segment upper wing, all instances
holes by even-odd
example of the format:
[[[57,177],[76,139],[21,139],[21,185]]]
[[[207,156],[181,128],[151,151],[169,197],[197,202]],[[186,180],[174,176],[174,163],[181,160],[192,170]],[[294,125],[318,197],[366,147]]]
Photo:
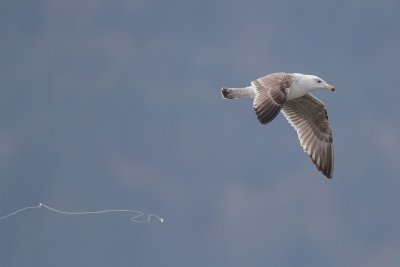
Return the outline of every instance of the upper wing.
[[[282,109],[284,115],[297,132],[300,142],[304,150],[309,156],[318,169],[328,178],[332,178],[334,166],[333,145],[332,133],[329,126],[327,112],[323,103],[315,97],[310,94],[307,94],[302,97],[295,99],[286,102]]]
[[[258,119],[262,124],[266,124],[273,120],[277,115],[286,101],[287,97],[287,90],[289,86],[290,88],[290,83],[286,82],[287,78],[284,74],[274,74],[263,77],[252,82],[252,84],[255,89],[255,95],[253,105],[255,111]]]

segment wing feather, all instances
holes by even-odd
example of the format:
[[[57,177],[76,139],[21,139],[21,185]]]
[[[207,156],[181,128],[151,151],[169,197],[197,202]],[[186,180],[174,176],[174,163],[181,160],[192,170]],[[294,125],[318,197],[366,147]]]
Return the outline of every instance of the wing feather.
[[[295,129],[298,135],[301,145],[313,162],[318,170],[322,172],[327,178],[332,178],[333,174],[334,165],[332,132],[329,126],[327,112],[323,103],[315,97],[310,94],[307,94],[302,97],[287,101],[285,103],[282,108],[282,112],[289,122]]]
[[[256,114],[258,119],[262,124],[266,124],[273,120],[278,114],[282,107],[286,101],[287,97],[287,91],[290,86],[290,77],[286,74],[281,73],[277,73],[260,78],[252,82],[252,84],[255,89],[255,95],[253,105]]]

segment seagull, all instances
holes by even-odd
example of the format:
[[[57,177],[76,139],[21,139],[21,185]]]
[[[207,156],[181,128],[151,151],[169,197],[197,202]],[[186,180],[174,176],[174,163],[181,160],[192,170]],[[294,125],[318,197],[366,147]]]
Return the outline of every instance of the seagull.
[[[253,108],[261,124],[268,124],[281,112],[296,131],[301,145],[306,154],[308,155],[318,170],[322,172],[327,178],[332,178],[333,174],[334,164],[333,145],[332,132],[329,126],[327,112],[324,103],[310,93],[316,90],[325,89],[334,93],[335,87],[327,83],[317,76],[297,73],[288,73],[280,72],[264,76],[252,81],[250,86],[242,88],[229,88],[223,87],[221,90],[222,98],[229,99],[253,98]]]

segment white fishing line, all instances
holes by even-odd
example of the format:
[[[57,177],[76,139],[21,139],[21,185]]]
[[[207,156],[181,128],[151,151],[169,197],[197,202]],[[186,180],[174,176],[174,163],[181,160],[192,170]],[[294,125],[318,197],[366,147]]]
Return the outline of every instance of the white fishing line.
[[[92,214],[115,213],[137,213],[137,214],[131,217],[130,220],[136,223],[146,223],[150,221],[151,217],[155,217],[157,219],[162,223],[164,222],[164,219],[153,213],[149,214],[145,217],[145,214],[144,212],[140,211],[125,209],[114,209],[94,211],[81,211],[71,212],[59,210],[51,207],[42,203],[37,204],[39,205],[25,207],[4,216],[0,217],[0,221],[1,221],[12,216],[16,215],[21,212],[31,209],[45,208],[54,212],[67,215],[87,215]],[[144,219],[142,218],[144,217],[146,218]]]

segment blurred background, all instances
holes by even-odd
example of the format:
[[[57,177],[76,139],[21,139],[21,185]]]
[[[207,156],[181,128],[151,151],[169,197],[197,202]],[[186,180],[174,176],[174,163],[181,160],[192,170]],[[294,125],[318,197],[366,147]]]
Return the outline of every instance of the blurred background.
[[[400,187],[399,125],[400,30],[400,1],[252,1],[207,0],[203,1],[103,0],[1,0],[0,5],[0,216],[40,202],[63,211],[94,211],[106,209],[131,209],[158,214],[166,220],[163,224],[153,218],[148,224],[134,224],[129,219],[131,214],[68,216],[42,209],[28,210],[0,222],[0,266],[400,266]],[[326,179],[316,169],[301,148],[295,132],[281,114],[267,127],[259,124],[253,111],[251,100],[223,101],[220,95],[220,86],[240,87],[261,76],[279,71],[315,74],[337,87],[336,94],[323,91],[315,93],[327,106],[335,144],[335,170],[333,180]]]

